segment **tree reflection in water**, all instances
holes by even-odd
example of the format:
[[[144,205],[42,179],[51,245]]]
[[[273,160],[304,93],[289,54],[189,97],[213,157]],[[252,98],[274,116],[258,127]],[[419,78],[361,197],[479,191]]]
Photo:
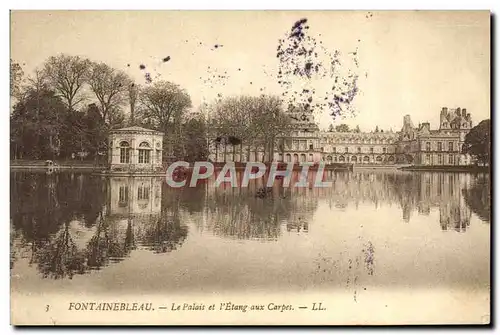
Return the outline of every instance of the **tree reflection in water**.
[[[35,253],[35,261],[38,265],[38,268],[44,277],[51,277],[55,279],[66,277],[72,278],[74,274],[83,274],[85,271],[85,255],[83,251],[78,249],[69,230],[69,224],[64,224],[62,229],[56,234],[54,238],[44,245],[38,248]]]
[[[87,269],[97,270],[107,265],[111,262],[119,262],[128,256],[136,247],[134,241],[134,237],[132,229],[132,220],[130,219],[126,220],[126,225],[125,229],[122,229],[122,221],[116,221],[109,219],[111,218],[104,219],[101,214],[95,233],[87,244],[86,249]]]
[[[159,179],[155,181],[157,187],[161,190],[159,195],[162,199],[161,204],[154,212],[147,220],[139,220],[138,216],[137,238],[142,247],[155,253],[166,253],[175,250],[184,243],[188,233],[188,228],[181,220],[179,211],[181,200],[184,190],[180,189],[174,189],[170,188]]]
[[[188,228],[180,222],[178,205],[179,199],[162,199],[162,179],[146,178],[117,178],[105,179],[88,175],[56,174],[48,176],[44,174],[15,174],[11,175],[13,188],[11,194],[11,269],[18,258],[29,258],[30,265],[35,263],[42,276],[55,279],[68,278],[94,270],[98,270],[124,259],[139,245],[156,253],[165,253],[176,249],[187,237]],[[124,188],[128,191],[123,193]]]
[[[188,227],[180,223],[179,215],[167,216],[162,215],[156,220],[146,224],[141,230],[140,235],[140,243],[147,250],[153,251],[155,253],[166,253],[177,249],[186,239],[188,231]]]
[[[472,187],[463,189],[462,193],[465,199],[467,206],[482,220],[489,223],[490,222],[491,208],[490,210],[491,202],[491,187],[489,175],[479,174],[473,183]]]
[[[264,198],[257,197],[256,193],[259,188],[265,187],[266,175],[262,179],[250,181],[249,186],[245,188],[232,188],[223,184],[218,187],[214,186],[214,180],[210,180],[206,186],[207,190],[204,213],[205,217],[205,227],[216,235],[226,237],[241,239],[275,240],[281,235],[281,226],[286,226],[288,231],[308,232],[308,222],[317,207],[317,197],[305,197],[290,188],[282,188],[283,180],[276,180],[271,192]],[[238,179],[242,180],[239,172]]]
[[[396,204],[401,208],[403,221],[410,221],[412,213],[429,216],[433,208],[439,211],[439,225],[442,230],[464,232],[468,230],[472,212],[488,223],[490,219],[490,175],[438,173],[370,172],[327,172],[326,176],[334,185],[330,188],[282,188],[282,180],[276,181],[269,196],[263,199],[254,196],[266,179],[251,181],[248,188],[232,188],[224,184],[216,188],[211,179],[195,188],[171,189],[159,178],[134,178],[122,177],[105,178],[73,173],[40,174],[32,173],[11,173],[11,248],[10,263],[11,270],[20,259],[27,259],[30,264],[35,264],[42,276],[58,279],[100,269],[127,258],[137,247],[159,254],[171,252],[179,248],[187,238],[186,212],[200,230],[206,229],[219,237],[268,241],[277,240],[283,232],[305,233],[312,229],[311,220],[320,202],[326,202],[332,211],[344,210],[353,205],[357,208],[360,203],[372,203],[376,207],[386,204]],[[295,173],[291,184],[299,177]]]

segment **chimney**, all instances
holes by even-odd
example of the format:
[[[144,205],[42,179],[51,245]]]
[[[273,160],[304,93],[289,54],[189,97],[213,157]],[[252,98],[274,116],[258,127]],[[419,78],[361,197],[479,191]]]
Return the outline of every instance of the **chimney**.
[[[409,115],[405,115],[404,117],[403,124],[404,126],[408,126],[412,128],[413,128],[413,125],[411,120],[411,116]]]
[[[461,108],[459,107],[457,107],[455,112],[457,116],[460,116],[461,110]]]
[[[467,111],[466,108],[463,108],[462,111],[462,117],[465,118],[467,114],[466,111]]]

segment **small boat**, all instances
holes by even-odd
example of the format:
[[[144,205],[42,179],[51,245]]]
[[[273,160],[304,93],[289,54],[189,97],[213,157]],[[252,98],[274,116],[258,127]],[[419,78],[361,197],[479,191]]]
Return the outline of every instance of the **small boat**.
[[[272,188],[270,187],[262,187],[257,190],[256,197],[260,198],[264,198],[268,196],[271,192],[272,194]]]

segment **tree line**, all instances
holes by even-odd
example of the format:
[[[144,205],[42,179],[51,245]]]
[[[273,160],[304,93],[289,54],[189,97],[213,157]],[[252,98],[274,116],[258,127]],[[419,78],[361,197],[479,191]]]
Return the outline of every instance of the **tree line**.
[[[50,57],[30,75],[26,77],[20,64],[10,60],[10,94],[14,102],[10,116],[11,131],[10,136],[11,159],[65,159],[74,158],[98,160],[105,163],[108,150],[107,134],[111,129],[136,125],[164,132],[165,159],[171,158],[192,161],[208,159],[210,147],[216,155],[223,153],[224,160],[234,160],[236,154],[250,156],[250,151],[263,153],[261,160],[270,162],[275,152],[284,152],[283,135],[295,127],[288,112],[307,114],[301,106],[286,106],[278,96],[264,95],[219,97],[193,111],[191,97],[185,89],[170,81],[158,80],[140,86],[127,74],[104,63],[94,61],[78,56],[60,54]],[[470,153],[486,164],[489,159],[490,147],[489,120],[484,120],[470,132],[465,142],[464,151]],[[359,126],[351,130],[345,123],[336,126],[330,125],[329,131],[346,132],[360,132]],[[374,132],[383,132],[377,126]]]
[[[290,131],[292,126],[292,119],[284,108],[282,100],[277,96],[266,95],[254,96],[241,95],[220,99],[211,104],[205,106],[208,124],[210,129],[209,138],[209,144],[218,158],[221,153],[224,161],[230,160],[234,161],[236,154],[249,159],[251,151],[254,156],[257,161],[259,152],[261,161],[271,161],[275,152],[284,152],[284,143],[282,137]],[[288,106],[290,110],[294,106]]]
[[[50,57],[30,75],[26,77],[20,64],[10,59],[10,93],[14,103],[10,116],[11,130],[10,138],[11,159],[91,159],[105,162],[108,150],[107,134],[112,129],[136,125],[164,132],[165,158],[180,158],[191,161],[208,159],[208,146],[213,145],[223,150],[230,144],[247,144],[271,154],[275,150],[274,145],[276,137],[282,134],[289,122],[284,115],[281,100],[274,96],[237,96],[218,99],[193,111],[191,98],[187,91],[173,82],[162,80],[140,85],[127,74],[104,63],[94,61],[78,56],[61,54]]]
[[[107,154],[107,133],[111,129],[135,125],[152,127],[170,134],[176,124],[180,124],[182,116],[186,116],[192,106],[191,99],[188,93],[176,84],[168,81],[157,81],[149,85],[142,86],[136,83],[124,72],[101,62],[96,62],[82,57],[62,54],[50,57],[29,76],[25,77],[21,65],[11,60],[10,69],[11,74],[10,91],[11,97],[15,103],[10,114],[11,130],[11,159],[62,159],[86,155],[94,159]]]

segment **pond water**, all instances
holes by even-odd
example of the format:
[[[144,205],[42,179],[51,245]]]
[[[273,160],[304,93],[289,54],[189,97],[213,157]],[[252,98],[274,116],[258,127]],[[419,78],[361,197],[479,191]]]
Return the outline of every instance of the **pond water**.
[[[340,290],[352,292],[355,300],[374,288],[401,289],[433,289],[490,292],[490,180],[488,174],[436,173],[389,171],[326,172],[326,179],[333,182],[330,188],[283,188],[279,179],[265,198],[255,197],[264,180],[252,181],[248,188],[233,188],[225,184],[215,187],[213,178],[193,188],[170,188],[162,178],[138,177],[104,177],[81,173],[11,173],[11,291],[21,293],[77,292],[92,294],[125,292],[129,294],[166,293],[200,293],[316,291],[325,292]]]

